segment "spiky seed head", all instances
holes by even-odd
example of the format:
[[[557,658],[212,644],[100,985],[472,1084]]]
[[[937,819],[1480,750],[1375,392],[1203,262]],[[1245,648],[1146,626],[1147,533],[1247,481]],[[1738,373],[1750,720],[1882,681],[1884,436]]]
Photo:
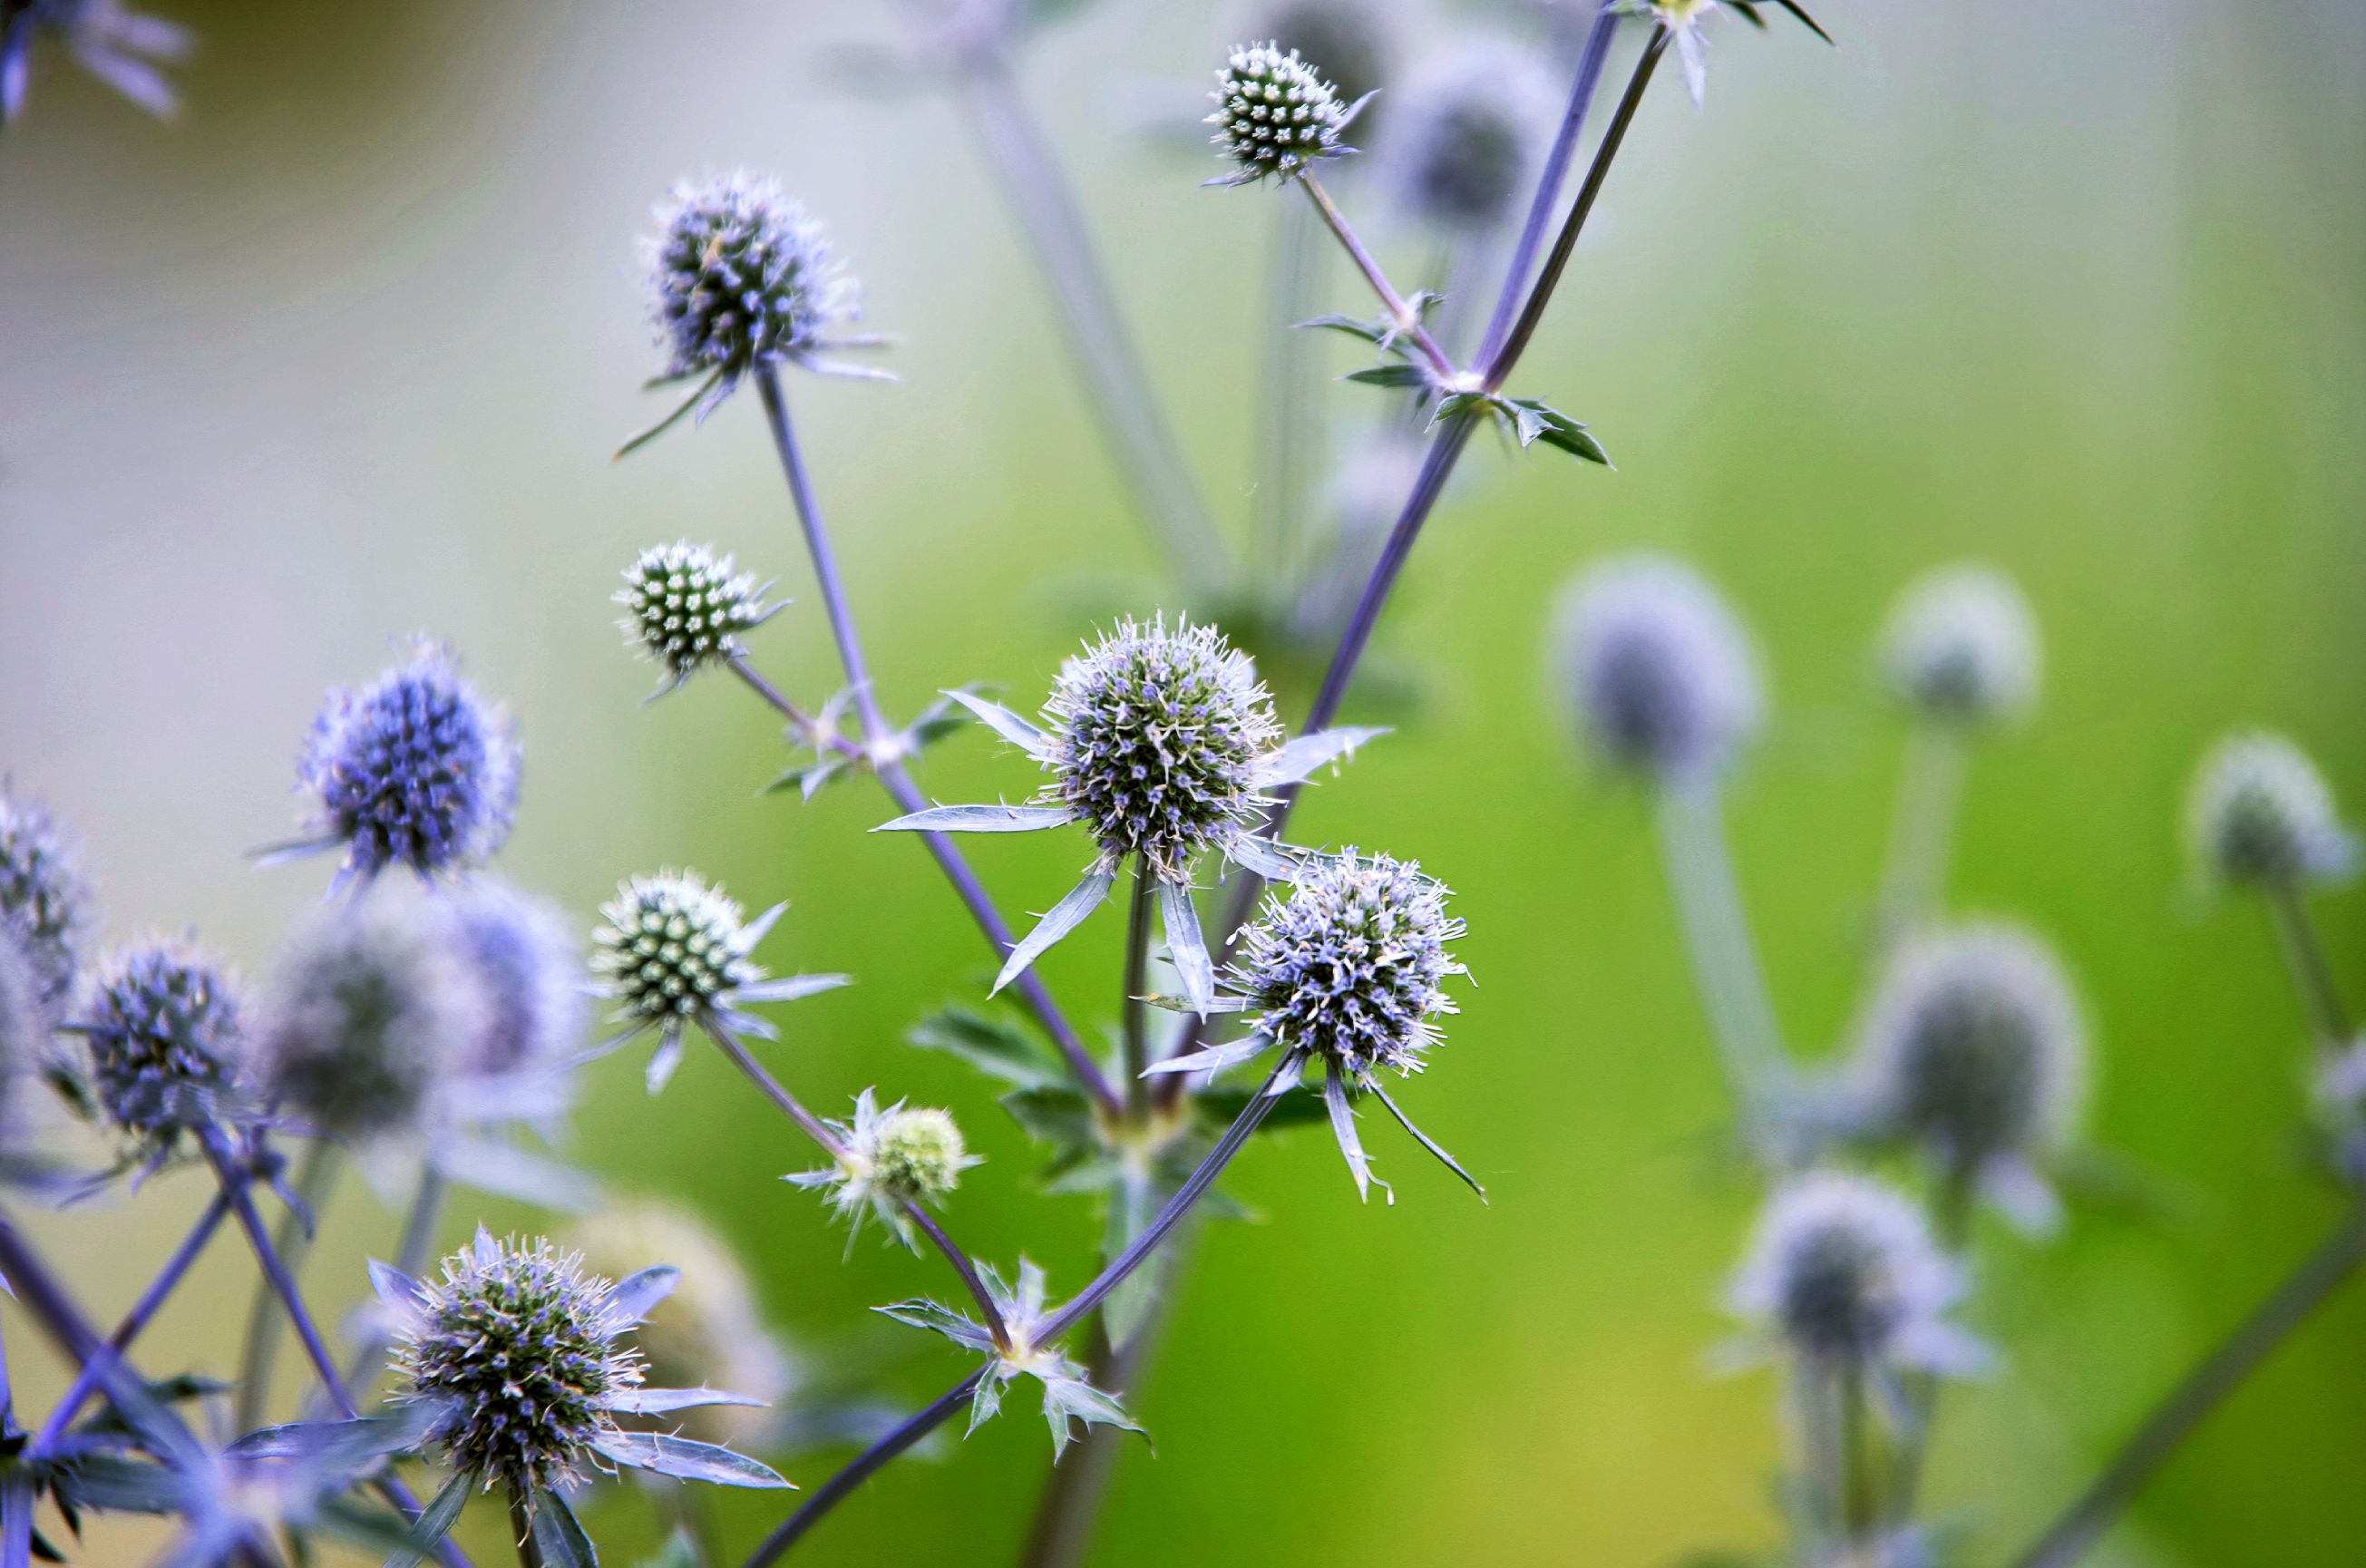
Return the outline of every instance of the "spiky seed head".
[[[1962,1360],[1966,1346],[1942,1317],[1964,1292],[1960,1269],[1937,1247],[1921,1213],[1904,1195],[1874,1180],[1831,1170],[1794,1178],[1770,1198],[1730,1294],[1736,1313],[1766,1323],[1787,1348],[1802,1359],[1831,1371],[1900,1363],[1945,1370]]]
[[[627,1017],[650,1022],[692,1019],[716,1007],[724,993],[759,978],[758,967],[744,953],[744,910],[738,903],[690,872],[662,872],[656,875],[632,878],[620,886],[618,897],[602,907],[603,924],[594,931],[592,968]]]
[[[1579,727],[1594,750],[1612,764],[1679,783],[1713,776],[1758,727],[1763,703],[1757,665],[1742,628],[1720,596],[1689,566],[1670,558],[1640,554],[1593,568],[1572,586],[1564,615],[1563,660]]]
[[[1980,922],[1911,939],[1894,956],[1863,1027],[1857,1059],[1868,1107],[1885,1130],[1927,1148],[1941,1168],[1973,1176],[2001,1156],[2041,1156],[2056,1146],[2074,1124],[2083,1085],[2086,1055],[2080,1015],[2071,985],[2050,949],[2033,934],[2011,925]]]
[[[1393,51],[1382,8],[1365,0],[1290,0],[1264,8],[1247,33],[1272,40],[1273,48],[1295,53],[1302,60],[1319,62],[1341,99],[1351,104],[1380,89],[1389,73],[1388,64]]]
[[[685,541],[647,548],[624,573],[625,586],[614,597],[627,612],[619,624],[631,643],[679,682],[703,667],[745,653],[741,635],[760,624],[773,612],[762,603],[763,589],[751,574],[738,572],[733,558]]]
[[[448,649],[422,637],[409,658],[364,688],[330,692],[299,761],[299,783],[318,798],[321,830],[344,847],[346,871],[367,879],[391,864],[404,864],[423,877],[462,872],[495,853],[510,830],[517,795],[518,752],[506,713],[484,702],[460,674]]]
[[[1254,764],[1280,741],[1281,729],[1250,657],[1232,648],[1213,626],[1179,621],[1171,632],[1161,618],[1144,625],[1127,619],[1087,652],[1065,660],[1045,710],[1054,731],[1050,766],[1056,777],[1044,797],[1066,806],[1090,829],[1110,863],[1140,853],[1167,881],[1184,880],[1192,857],[1228,837],[1255,813]]]
[[[1881,640],[1881,667],[1890,691],[1916,716],[1940,725],[1977,725],[2019,718],[2035,702],[2040,678],[2040,641],[2034,617],[2019,588],[2003,573],[1978,564],[1959,564],[1932,571],[1909,585],[1891,612]]]
[[[405,898],[389,892],[328,908],[296,934],[267,993],[258,1034],[260,1086],[276,1104],[323,1137],[361,1144],[420,1129],[436,1087],[459,1074],[463,1054],[487,1025],[489,1001],[462,949],[456,927],[445,908],[423,897]]]
[[[1421,873],[1417,863],[1349,852],[1312,864],[1285,897],[1275,895],[1245,933],[1230,977],[1258,1010],[1257,1031],[1282,1045],[1310,1050],[1337,1068],[1361,1078],[1386,1067],[1406,1074],[1419,1069],[1438,1035],[1434,1019],[1458,1010],[1442,984],[1465,967],[1451,958],[1446,945],[1464,934],[1464,923],[1445,912],[1448,889]]]
[[[79,870],[79,854],[65,830],[40,804],[0,788],[0,927],[11,931],[31,967],[45,1006],[61,1007],[72,994],[91,920],[89,890]]]
[[[86,1049],[86,1108],[148,1154],[168,1152],[183,1132],[202,1128],[231,1111],[242,1092],[248,1046],[245,1019],[234,982],[225,968],[186,942],[152,941],[120,952],[105,965],[93,987],[80,1025]]]
[[[721,371],[729,380],[758,366],[799,358],[821,345],[832,328],[858,313],[859,289],[827,240],[822,225],[783,192],[777,182],[743,170],[678,184],[656,211],[659,231],[646,243],[651,319],[669,356],[667,374],[677,378]]]
[[[778,1404],[795,1382],[795,1367],[787,1350],[765,1325],[754,1286],[729,1242],[691,1212],[651,1200],[617,1202],[583,1220],[571,1237],[592,1269],[615,1277],[624,1277],[659,1257],[681,1269],[677,1288],[655,1306],[634,1334],[635,1346],[646,1362],[648,1382],[659,1387],[717,1387],[768,1404]],[[683,1410],[677,1417],[695,1438],[734,1446],[757,1443],[777,1417],[772,1412],[737,1404]]]
[[[1205,122],[1217,129],[1211,141],[1234,166],[1239,180],[1294,175],[1315,163],[1347,152],[1339,140],[1352,110],[1341,102],[1336,89],[1294,50],[1285,52],[1271,42],[1239,46],[1231,52],[1212,96],[1217,107]]]
[[[447,900],[457,934],[459,953],[485,1002],[479,1026],[459,1056],[463,1071],[481,1077],[542,1076],[555,1072],[580,1044],[585,1023],[584,966],[577,938],[558,910],[547,901],[490,880],[480,879]]]
[[[2203,761],[2191,791],[2188,820],[2193,857],[2206,880],[2238,886],[2290,886],[2307,882],[2339,879],[2355,865],[2356,842],[2339,821],[2331,794],[2319,770],[2301,750],[2281,735],[2249,731],[2223,739]]]
[[[1392,169],[1400,198],[1413,214],[1439,229],[1457,233],[1490,230],[1516,216],[1552,126],[1550,98],[1535,65],[1523,51],[1490,48],[1459,59],[1413,90],[1391,118],[1380,155]]]
[[[490,1483],[545,1489],[580,1481],[592,1459],[594,1442],[614,1426],[606,1401],[642,1383],[645,1366],[637,1353],[612,1343],[626,1325],[610,1302],[611,1280],[585,1271],[580,1254],[558,1250],[546,1240],[497,1242],[480,1233],[478,1242],[444,1260],[442,1279],[424,1283],[420,1310],[403,1328],[393,1362],[409,1399],[439,1407],[429,1434],[456,1469],[481,1476]]]
[[[973,1162],[958,1127],[949,1111],[934,1108],[896,1108],[881,1118],[868,1156],[875,1168],[878,1186],[892,1197],[933,1204],[941,1201],[958,1186],[961,1171]]]

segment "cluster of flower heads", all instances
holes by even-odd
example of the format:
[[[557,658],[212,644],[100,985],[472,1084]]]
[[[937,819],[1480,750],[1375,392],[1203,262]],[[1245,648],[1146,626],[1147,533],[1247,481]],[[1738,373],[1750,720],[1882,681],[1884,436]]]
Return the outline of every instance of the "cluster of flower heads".
[[[186,29],[158,17],[129,10],[118,0],[21,0],[0,7],[0,123],[12,122],[21,114],[28,90],[33,49],[47,40],[68,51],[88,72],[141,107],[161,118],[175,112],[176,97],[162,69],[186,58],[193,41]]]
[[[1237,47],[1231,52],[1211,96],[1217,107],[1205,122],[1216,129],[1211,141],[1234,171],[1210,184],[1238,185],[1302,174],[1317,163],[1349,153],[1340,138],[1362,107],[1362,100],[1343,105],[1337,89],[1293,49],[1286,51],[1268,41]]]
[[[1635,556],[1608,562],[1590,570],[1572,586],[1563,616],[1563,667],[1580,728],[1602,760],[1673,787],[1713,779],[1761,723],[1763,703],[1757,663],[1745,634],[1723,599],[1688,566],[1669,557]]]
[[[825,1190],[831,1207],[850,1220],[850,1248],[866,1213],[875,1217],[898,1241],[917,1250],[918,1244],[907,1205],[938,1206],[958,1185],[963,1171],[983,1161],[969,1152],[954,1118],[942,1109],[908,1107],[902,1101],[881,1108],[869,1088],[857,1096],[852,1120],[828,1123],[839,1145],[831,1167],[784,1178],[799,1187]]]
[[[684,540],[645,549],[624,575],[624,586],[614,598],[626,612],[619,624],[628,641],[666,672],[665,691],[676,687],[703,667],[744,655],[742,636],[777,614],[783,604],[763,603],[771,584],[759,584],[752,574],[738,572],[732,558]]]

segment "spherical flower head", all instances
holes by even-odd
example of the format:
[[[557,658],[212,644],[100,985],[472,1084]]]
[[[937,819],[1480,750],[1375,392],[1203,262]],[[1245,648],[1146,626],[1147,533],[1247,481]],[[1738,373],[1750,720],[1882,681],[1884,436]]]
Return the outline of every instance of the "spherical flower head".
[[[1437,75],[1417,86],[1391,118],[1381,154],[1392,170],[1400,197],[1411,213],[1442,230],[1455,233],[1493,229],[1518,214],[1552,124],[1549,94],[1526,53],[1490,49],[1452,62]]]
[[[449,650],[422,638],[410,658],[365,688],[330,692],[299,760],[299,782],[319,799],[322,845],[342,844],[345,851],[344,875],[369,878],[391,864],[405,864],[422,877],[462,872],[495,852],[509,833],[516,798],[519,757],[506,714],[486,704],[460,676]]]
[[[143,1152],[159,1155],[170,1151],[183,1132],[204,1128],[232,1110],[241,1091],[247,1052],[246,1025],[235,985],[226,969],[185,942],[153,942],[117,953],[97,978],[78,1027],[86,1045],[86,1104],[106,1124],[129,1136]]]
[[[2012,580],[1986,566],[1958,565],[1935,570],[1909,586],[1891,613],[1881,643],[1881,666],[1888,687],[1913,714],[1932,723],[1955,726],[1989,724],[2021,717],[2035,701],[2040,677],[2040,641],[2034,615]]]
[[[502,1485],[544,1489],[579,1482],[592,1461],[594,1442],[614,1427],[607,1402],[641,1383],[645,1369],[638,1354],[612,1343],[626,1324],[610,1302],[611,1281],[585,1271],[580,1255],[556,1250],[547,1240],[497,1242],[481,1233],[477,1242],[445,1261],[442,1280],[423,1284],[418,1310],[402,1327],[394,1365],[410,1398],[439,1408],[429,1433],[455,1468]]]
[[[549,1077],[581,1045],[585,1019],[584,966],[575,933],[552,904],[490,880],[479,879],[447,901],[460,955],[483,999],[478,1025],[460,1055],[460,1066],[468,1074],[486,1077]]]
[[[858,1095],[852,1121],[829,1123],[842,1148],[833,1167],[787,1178],[798,1186],[827,1190],[831,1206],[852,1218],[858,1227],[866,1210],[908,1246],[915,1241],[904,1204],[938,1205],[957,1188],[962,1171],[983,1161],[969,1153],[957,1125],[948,1111],[932,1108],[909,1108],[900,1101],[881,1109],[872,1089]]]
[[[328,909],[298,933],[279,965],[258,1032],[261,1085],[275,1103],[323,1137],[361,1144],[420,1131],[436,1089],[459,1072],[462,1054],[484,1029],[489,1010],[485,994],[462,949],[455,923],[439,903],[383,893]]]
[[[1287,52],[1269,42],[1241,46],[1231,52],[1212,96],[1217,107],[1205,122],[1217,129],[1211,141],[1236,168],[1231,183],[1245,183],[1277,175],[1286,177],[1349,151],[1339,140],[1355,109],[1342,103],[1335,88],[1293,50]]]
[[[1596,567],[1573,585],[1564,620],[1564,663],[1581,730],[1604,760],[1677,784],[1714,776],[1757,727],[1763,701],[1757,667],[1743,630],[1719,595],[1689,567],[1670,558],[1639,555]]]
[[[1458,1010],[1442,986],[1448,976],[1465,972],[1445,945],[1464,934],[1464,923],[1446,914],[1447,888],[1421,873],[1417,864],[1380,855],[1360,856],[1352,849],[1340,857],[1313,862],[1287,897],[1269,899],[1262,918],[1248,928],[1230,977],[1259,1012],[1256,1032],[1283,1045],[1311,1052],[1353,1077],[1366,1077],[1383,1068],[1414,1073],[1436,1038],[1434,1018]]]
[[[629,641],[667,671],[676,684],[706,665],[733,659],[746,652],[741,635],[764,622],[774,611],[761,603],[764,590],[750,574],[738,572],[730,556],[717,556],[711,548],[683,541],[646,549],[624,574],[625,586],[614,598],[627,611],[620,624]]]
[[[2356,861],[2356,842],[2339,822],[2329,789],[2313,761],[2286,738],[2255,731],[2225,739],[2208,756],[2196,777],[2189,809],[2189,829],[2194,858],[2206,879],[2224,886],[2289,887],[2314,881],[2336,880],[2348,874]]]
[[[1965,1290],[1960,1269],[1936,1247],[1918,1209],[1903,1195],[1871,1179],[1825,1170],[1793,1179],[1770,1199],[1730,1293],[1735,1313],[1762,1322],[1799,1359],[1826,1371],[1905,1366],[1934,1371],[1968,1371],[1977,1359],[1976,1348],[1943,1318]]]
[[[1250,657],[1232,648],[1213,626],[1179,622],[1171,632],[1161,619],[1145,625],[1124,620],[1095,647],[1065,662],[1045,710],[1054,734],[1049,766],[1056,775],[1044,798],[1065,805],[1090,828],[1110,864],[1139,853],[1166,881],[1183,881],[1197,852],[1228,838],[1257,810],[1253,767],[1281,738],[1280,727]]]
[[[639,1022],[675,1026],[721,1007],[727,992],[760,978],[760,971],[747,955],[747,931],[742,906],[689,872],[664,872],[653,876],[633,878],[620,887],[618,897],[602,907],[603,924],[594,932],[593,969],[624,1016]]]
[[[756,367],[803,357],[823,344],[831,328],[857,313],[858,290],[815,220],[772,180],[740,171],[678,185],[656,212],[660,231],[646,244],[651,319],[669,355],[670,378],[718,374],[727,382]]]
[[[1251,35],[1271,39],[1273,48],[1296,53],[1303,60],[1320,62],[1340,98],[1353,104],[1382,86],[1391,51],[1381,7],[1363,0],[1290,0],[1260,11],[1256,25],[1246,29]]]
[[[2084,1080],[2085,1046],[2076,994],[2046,944],[2022,930],[2002,924],[1976,924],[1912,939],[1895,954],[1864,1026],[1857,1057],[1867,1107],[1883,1128],[1926,1148],[1942,1168],[1959,1178],[1982,1179],[1999,1175],[2000,1163],[2038,1160],[2058,1146],[2074,1123]]]
[[[32,969],[45,1005],[61,1006],[72,993],[91,918],[89,890],[78,868],[80,857],[65,831],[41,805],[0,789],[0,928],[12,934]]]

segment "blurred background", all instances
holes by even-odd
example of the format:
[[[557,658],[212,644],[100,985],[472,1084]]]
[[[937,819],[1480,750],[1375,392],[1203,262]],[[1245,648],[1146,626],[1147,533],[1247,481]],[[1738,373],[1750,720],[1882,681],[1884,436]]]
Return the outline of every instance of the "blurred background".
[[[1821,6],[1837,53],[1797,28],[1715,24],[1705,112],[1665,78],[1646,105],[1520,385],[1594,423],[1618,470],[1474,447],[1384,627],[1402,731],[1309,795],[1297,833],[1416,856],[1456,886],[1477,987],[1407,1106],[1490,1186],[1487,1208],[1397,1140],[1373,1138],[1400,1201],[1361,1208],[1320,1130],[1260,1141],[1229,1182],[1262,1220],[1203,1229],[1155,1376],[1136,1402],[1158,1445],[1124,1455],[1103,1540],[1107,1562],[1651,1563],[1774,1539],[1775,1382],[1708,1368],[1753,1192],[1714,1156],[1724,1104],[1641,803],[1577,757],[1549,671],[1551,599],[1583,563],[1639,545],[1684,553],[1733,596],[1769,666],[1775,720],[1732,793],[1737,858],[1787,1030],[1821,1052],[1853,1016],[1902,736],[1870,680],[1867,650],[1889,595],[1921,568],[1969,553],[2010,570],[2044,622],[2048,686],[2035,720],[1979,754],[1960,840],[1958,904],[2022,916],[2057,941],[2081,985],[2100,1054],[2090,1137],[2173,1201],[2079,1213],[2049,1247],[1991,1235],[1973,1318],[2007,1360],[1948,1412],[1932,1492],[1986,1563],[2021,1543],[2180,1369],[2327,1229],[2339,1207],[2302,1151],[2304,1028],[2259,910],[2193,897],[2177,845],[2183,782],[2206,742],[2238,721],[2288,728],[2355,806],[2366,795],[2366,13],[2348,2]],[[891,712],[971,680],[1031,706],[1077,638],[1114,611],[1182,607],[1163,590],[967,127],[940,94],[853,90],[830,51],[903,39],[894,9],[851,3],[299,6],[284,0],[155,0],[203,40],[162,128],[51,55],[0,151],[0,763],[83,829],[113,933],[189,929],[259,970],[327,868],[252,871],[242,852],[291,830],[291,758],[325,686],[366,678],[402,632],[431,627],[519,717],[528,766],[508,873],[582,917],[625,874],[686,863],[789,913],[766,950],[777,968],[853,972],[856,987],[785,1010],[772,1065],[819,1107],[869,1086],[954,1108],[985,1155],[948,1216],[980,1252],[1084,1282],[1097,1237],[1082,1203],[1036,1193],[1030,1146],[960,1065],[902,1043],[918,1015],[981,989],[983,950],[916,845],[864,834],[887,810],[871,788],[761,796],[787,755],[744,690],[708,679],[651,707],[606,598],[638,547],[712,539],[801,602],[759,635],[758,662],[809,704],[837,686],[828,639],[752,398],[612,466],[616,441],[657,414],[633,243],[670,181],[739,164],[774,171],[829,221],[894,348],[897,386],[798,379],[792,392]],[[1215,165],[1156,132],[1249,19],[1239,10],[1099,0],[1028,51],[1022,81],[1076,178],[1186,451],[1228,529],[1249,517],[1276,194],[1198,189]],[[911,1404],[960,1367],[866,1309],[943,1284],[931,1262],[845,1238],[779,1177],[811,1156],[710,1054],[650,1104],[633,1052],[596,1067],[570,1150],[614,1190],[694,1205],[743,1254],[770,1321],[806,1356]],[[2110,1546],[2127,1563],[2354,1563],[2366,1522],[2366,1290],[2336,1303],[2169,1466]],[[1008,1560],[1045,1465],[1043,1428],[1024,1415],[878,1478],[803,1549],[813,1563]],[[185,1174],[127,1203],[28,1221],[103,1314],[118,1313],[204,1196]],[[249,1265],[226,1240],[152,1337],[149,1362],[227,1372]],[[307,1276],[324,1309],[345,1305],[397,1219],[354,1186]],[[1075,874],[1079,842],[1055,834],[973,851],[1006,910],[1042,909]],[[1113,1019],[1121,921],[1098,920],[1043,966],[1074,1012]],[[944,801],[1021,792],[1026,768],[973,731],[927,755],[921,786]],[[1486,30],[1537,40],[1533,16],[1392,8],[1403,70]],[[1342,201],[1407,274],[1426,253],[1376,182],[1340,177]],[[647,1503],[611,1486],[589,1520],[612,1553],[657,1539]],[[2320,900],[2342,977],[2366,986],[2366,901]],[[62,1379],[3,1305],[23,1404],[43,1409]],[[720,1517],[742,1546],[780,1517],[776,1498],[727,1496]],[[463,1196],[446,1227],[532,1223],[523,1210]],[[141,1561],[154,1536],[101,1528],[90,1561]],[[844,1456],[822,1451],[784,1466],[810,1488]],[[1321,384],[1342,421],[1375,394]],[[1341,269],[1323,308],[1367,308]]]

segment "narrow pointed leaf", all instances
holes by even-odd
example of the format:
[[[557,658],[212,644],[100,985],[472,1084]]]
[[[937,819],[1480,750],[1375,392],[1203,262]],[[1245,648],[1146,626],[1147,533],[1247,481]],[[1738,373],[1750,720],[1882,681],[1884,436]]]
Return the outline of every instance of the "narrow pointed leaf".
[[[433,1553],[456,1524],[478,1479],[473,1472],[462,1471],[450,1477],[412,1524],[406,1546],[389,1557],[384,1568],[412,1568],[423,1556]]]
[[[642,1269],[614,1286],[609,1294],[607,1305],[629,1325],[642,1322],[655,1307],[673,1292],[680,1283],[681,1270],[676,1267],[660,1265]]]
[[[652,1096],[661,1093],[682,1063],[685,1048],[682,1034],[676,1032],[664,1036],[652,1055],[645,1070],[646,1091]]]
[[[555,1491],[544,1491],[535,1497],[530,1529],[535,1541],[539,1548],[546,1568],[597,1568],[597,1551],[564,1498]]]
[[[1297,330],[1330,330],[1341,332],[1372,344],[1380,344],[1389,333],[1383,324],[1343,314],[1335,313],[1295,323]]]
[[[695,1388],[641,1388],[610,1395],[607,1402],[610,1408],[622,1413],[647,1415],[665,1414],[682,1409],[723,1405],[761,1408],[766,1402],[703,1386]]]
[[[965,708],[1002,738],[1039,760],[1048,755],[1052,743],[1051,737],[1034,724],[1002,705],[984,700],[962,690],[949,690],[942,694]]]
[[[1345,727],[1301,736],[1259,761],[1251,773],[1254,786],[1263,788],[1302,782],[1324,765],[1352,755],[1357,748],[1390,732],[1384,728]]]
[[[1243,1039],[1208,1046],[1184,1055],[1166,1058],[1152,1065],[1146,1070],[1146,1076],[1186,1072],[1214,1071],[1247,1061],[1271,1047],[1273,1042],[1262,1035],[1252,1034]]]
[[[841,974],[817,974],[784,976],[735,988],[732,995],[736,1004],[786,1002],[852,985],[852,976]]]
[[[1177,970],[1187,1000],[1194,1011],[1205,1016],[1214,1006],[1214,970],[1189,885],[1161,880],[1157,886],[1170,961]]]
[[[1483,1202],[1486,1198],[1485,1189],[1445,1149],[1413,1122],[1378,1082],[1366,1084],[1367,1089],[1380,1099],[1391,1116],[1434,1156],[1473,1190]]]
[[[1828,44],[1837,48],[1836,40],[1795,0],[1770,0],[1774,4],[1778,5]]]
[[[1337,1073],[1329,1073],[1324,1078],[1324,1094],[1337,1143],[1358,1188],[1359,1200],[1368,1201],[1369,1186],[1379,1179],[1371,1175],[1370,1162],[1362,1146],[1346,1082]],[[1390,1190],[1386,1182],[1380,1182],[1385,1191]]]
[[[749,1488],[786,1489],[792,1484],[761,1462],[722,1447],[664,1434],[618,1431],[605,1434],[594,1441],[598,1451],[617,1463],[673,1477]]]
[[[1351,382],[1393,389],[1425,389],[1431,385],[1429,374],[1423,367],[1407,363],[1391,363],[1350,372],[1342,378]]]
[[[1098,869],[1088,874],[1057,903],[1011,952],[989,992],[998,992],[1030,966],[1038,956],[1066,936],[1107,899],[1115,881],[1114,873]]]

